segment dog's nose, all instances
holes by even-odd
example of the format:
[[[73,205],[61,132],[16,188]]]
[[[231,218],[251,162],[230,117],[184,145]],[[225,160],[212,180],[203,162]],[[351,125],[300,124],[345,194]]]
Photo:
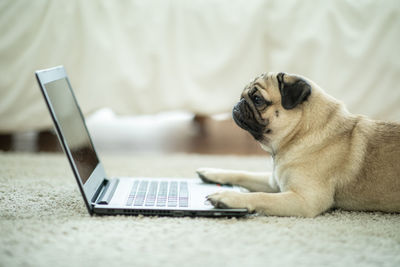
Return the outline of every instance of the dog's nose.
[[[233,107],[233,113],[240,113],[241,111],[241,106],[244,104],[245,100],[243,97],[239,102],[235,103],[237,104]]]
[[[235,104],[233,108],[233,111],[239,111],[239,103],[241,102],[239,102]]]

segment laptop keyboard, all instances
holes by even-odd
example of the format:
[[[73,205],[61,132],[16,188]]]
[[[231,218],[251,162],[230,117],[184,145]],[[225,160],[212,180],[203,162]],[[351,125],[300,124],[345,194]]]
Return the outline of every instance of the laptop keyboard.
[[[188,189],[188,183],[183,181],[184,182],[172,181],[160,181],[136,180],[133,185],[126,204],[128,206],[133,206],[138,207],[142,206],[151,207],[188,207],[189,194]]]

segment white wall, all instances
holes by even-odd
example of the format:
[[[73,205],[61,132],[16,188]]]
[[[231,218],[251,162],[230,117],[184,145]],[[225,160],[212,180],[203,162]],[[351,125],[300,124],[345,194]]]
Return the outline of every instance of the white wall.
[[[103,107],[110,107],[120,114],[144,114],[176,109],[205,114],[229,112],[246,83],[262,72],[279,71],[298,73],[311,78],[332,95],[343,100],[351,112],[365,114],[378,119],[400,120],[400,55],[399,51],[400,35],[400,6],[398,0],[370,1],[254,0],[250,1],[212,0],[173,1],[155,0],[140,1],[74,0],[63,1],[37,0],[1,0],[0,8],[0,132],[19,131],[44,128],[52,125],[34,77],[34,70],[63,64],[66,68],[83,111],[87,114]]]

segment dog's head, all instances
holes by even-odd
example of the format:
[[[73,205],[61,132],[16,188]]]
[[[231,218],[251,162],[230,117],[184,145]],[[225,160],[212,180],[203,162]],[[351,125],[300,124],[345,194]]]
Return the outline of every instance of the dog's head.
[[[283,73],[268,73],[260,76],[246,86],[242,93],[240,101],[233,107],[233,117],[237,125],[246,130],[258,141],[265,144],[275,140],[280,140],[294,129],[301,119],[302,115],[302,109],[312,92],[312,85],[300,76]]]

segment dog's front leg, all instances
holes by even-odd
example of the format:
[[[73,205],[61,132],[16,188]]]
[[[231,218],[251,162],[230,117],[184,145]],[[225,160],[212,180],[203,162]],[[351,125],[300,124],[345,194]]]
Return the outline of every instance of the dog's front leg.
[[[273,179],[271,173],[267,172],[250,172],[246,171],[230,170],[211,168],[201,168],[197,170],[197,173],[201,179],[205,182],[211,183],[228,184],[241,186],[247,189],[252,192],[279,192],[279,189],[276,183]]]
[[[331,207],[333,202],[333,196],[327,195],[321,192],[317,195],[307,196],[301,195],[293,191],[288,191],[280,193],[241,193],[226,191],[227,192],[216,193],[208,196],[208,200],[216,207],[221,208],[245,208],[252,212],[262,213],[266,215],[285,216],[293,216],[314,217],[325,211]]]

